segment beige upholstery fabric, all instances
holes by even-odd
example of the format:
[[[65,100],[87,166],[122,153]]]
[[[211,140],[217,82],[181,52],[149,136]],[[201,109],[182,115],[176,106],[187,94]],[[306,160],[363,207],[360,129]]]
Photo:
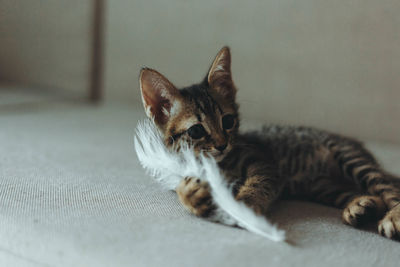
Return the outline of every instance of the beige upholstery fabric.
[[[165,191],[146,174],[137,161],[133,147],[133,137],[136,121],[143,117],[143,112],[123,105],[110,105],[102,107],[59,104],[26,113],[9,113],[0,115],[0,266],[224,266],[358,266],[362,267],[397,266],[400,259],[399,249],[400,243],[385,239],[376,234],[373,227],[369,230],[356,230],[341,223],[339,210],[310,203],[298,202],[283,202],[276,205],[270,218],[287,231],[290,243],[275,243],[243,230],[208,222],[190,215],[179,203],[174,192]],[[400,174],[400,147],[387,144],[371,144],[370,146],[390,170]]]

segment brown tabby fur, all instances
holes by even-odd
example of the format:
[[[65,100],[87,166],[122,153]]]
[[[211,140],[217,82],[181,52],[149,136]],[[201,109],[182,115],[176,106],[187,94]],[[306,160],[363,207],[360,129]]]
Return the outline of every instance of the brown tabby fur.
[[[236,199],[245,203],[259,214],[265,214],[273,201],[280,197],[293,197],[302,198],[343,209],[342,218],[344,223],[354,226],[359,226],[369,221],[379,221],[378,228],[380,234],[389,238],[400,238],[400,184],[384,172],[371,154],[358,141],[335,134],[311,128],[269,125],[264,127],[261,131],[243,134],[239,134],[239,121],[238,106],[235,101],[236,89],[232,80],[230,50],[225,46],[217,55],[206,77],[203,82],[179,90],[161,74],[151,69],[142,69],[140,76],[141,91],[146,114],[153,119],[165,136],[165,144],[172,149],[178,149],[181,141],[191,143],[196,152],[207,152],[216,159],[233,189],[233,193]],[[188,210],[197,216],[210,217],[217,210],[211,198],[208,183],[192,177],[186,177],[176,189],[179,199]]]

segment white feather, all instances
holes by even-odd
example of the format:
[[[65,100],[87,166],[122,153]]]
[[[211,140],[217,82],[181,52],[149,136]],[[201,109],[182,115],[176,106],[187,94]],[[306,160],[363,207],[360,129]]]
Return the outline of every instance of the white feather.
[[[140,162],[150,175],[154,177],[163,185],[168,189],[175,190],[176,187],[184,177],[189,176],[196,177],[209,182],[211,189],[211,193],[213,200],[218,207],[216,214],[210,219],[229,225],[238,225],[250,231],[265,237],[274,241],[281,241],[285,240],[285,232],[268,222],[265,217],[257,215],[254,211],[243,203],[235,200],[231,191],[214,159],[201,155],[198,159],[188,145],[182,145],[179,153],[170,151],[164,144],[162,135],[153,122],[148,119],[138,123],[134,140],[136,152]]]

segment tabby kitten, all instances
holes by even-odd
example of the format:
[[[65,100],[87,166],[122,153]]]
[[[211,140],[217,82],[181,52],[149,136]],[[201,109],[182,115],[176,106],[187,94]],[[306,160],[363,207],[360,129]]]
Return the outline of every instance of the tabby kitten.
[[[390,238],[400,238],[400,185],[384,172],[372,155],[358,141],[335,134],[307,127],[265,126],[260,132],[239,133],[239,122],[238,105],[235,101],[236,89],[231,76],[231,60],[229,48],[224,46],[217,55],[205,79],[200,83],[179,90],[161,74],[154,70],[146,68],[142,69],[140,75],[140,85],[143,103],[147,116],[152,118],[163,134],[166,146],[177,149],[182,141],[191,143],[197,153],[206,152],[215,158],[233,189],[233,194],[238,201],[242,201],[250,207],[258,214],[265,214],[270,206],[277,198],[285,196],[298,197],[343,209],[342,218],[344,223],[357,227],[372,220],[379,221],[378,230],[381,235]],[[176,189],[180,201],[189,211],[198,216],[209,217],[215,216],[217,209],[212,200],[207,182],[193,177],[186,177]]]

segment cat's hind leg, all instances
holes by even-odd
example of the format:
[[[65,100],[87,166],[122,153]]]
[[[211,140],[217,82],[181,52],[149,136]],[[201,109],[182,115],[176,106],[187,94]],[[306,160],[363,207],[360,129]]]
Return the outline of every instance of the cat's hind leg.
[[[337,183],[330,178],[324,177],[320,177],[315,179],[309,187],[309,198],[313,201],[323,204],[343,209],[342,216],[342,221],[346,224],[356,227],[361,226],[366,223],[372,221],[378,221],[384,214],[386,210],[386,206],[381,198],[377,196],[363,195],[358,191],[354,189],[356,188],[347,184]]]
[[[387,210],[385,204],[381,198],[377,196],[365,195],[359,195],[361,196],[356,196],[353,200],[349,202],[343,210],[342,215],[342,221],[346,224],[356,227],[361,226],[367,222],[376,221],[383,217],[383,216]]]
[[[378,226],[378,230],[381,235],[389,238],[393,238],[400,239],[400,205],[398,205],[389,210],[382,220],[379,222]]]
[[[349,178],[359,186],[361,190],[366,192],[369,194],[380,197],[387,207],[388,211],[382,220],[378,224],[378,230],[381,235],[390,238],[396,238],[400,237],[400,186],[386,177],[386,175],[379,165],[370,153],[358,143],[343,145],[335,144],[330,147],[334,152],[334,157],[337,161],[345,177]]]

